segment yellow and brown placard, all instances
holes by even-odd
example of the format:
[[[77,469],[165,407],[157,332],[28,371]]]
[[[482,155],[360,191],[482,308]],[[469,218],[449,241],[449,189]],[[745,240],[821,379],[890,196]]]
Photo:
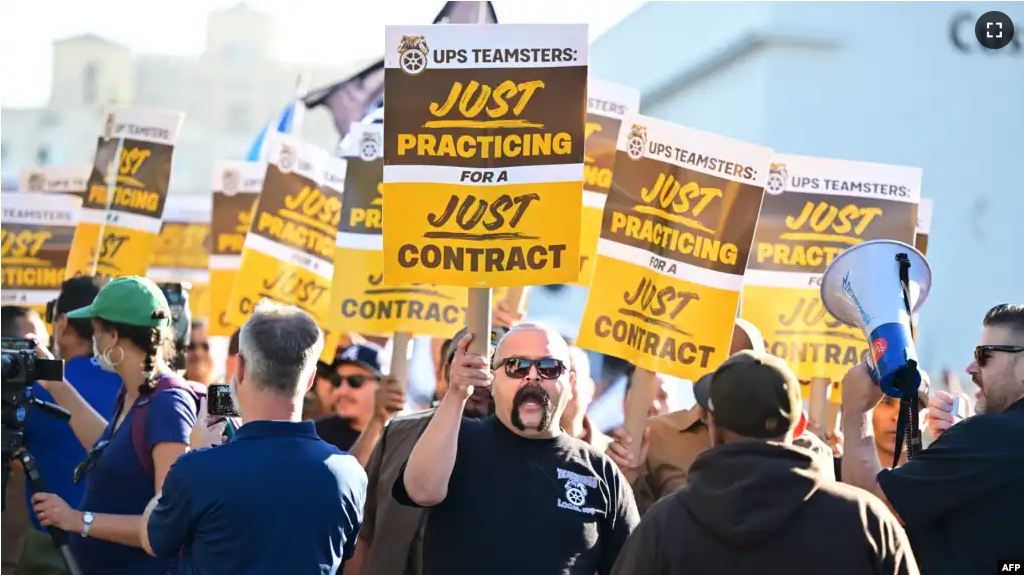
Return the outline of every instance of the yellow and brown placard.
[[[727,358],[744,272],[757,220],[772,150],[638,115],[625,117],[617,141],[613,183],[605,207],[595,269],[578,340],[579,346],[623,359],[644,369],[694,381]]]
[[[104,278],[146,274],[160,227],[170,179],[174,147],[185,113],[137,108],[114,108],[105,113],[92,170],[88,183],[88,193],[82,208],[66,271],[67,277],[95,274]]]
[[[922,176],[919,168],[905,167],[790,155],[775,155],[767,182],[765,198],[748,267],[742,302],[742,317],[754,323],[762,332],[769,352],[787,360],[803,381],[821,377],[838,383],[850,368],[859,362],[868,348],[863,335],[858,329],[843,325],[826,311],[820,300],[820,278],[830,262],[846,249],[867,240],[886,238],[913,243]],[[810,386],[803,386],[805,399]]]
[[[65,268],[75,232],[75,228],[81,205],[81,199],[71,195],[27,194],[3,193],[0,202],[0,242],[2,246],[2,304],[31,307],[43,312],[47,303],[57,297],[65,277]]]
[[[585,153],[583,207],[581,221],[580,262],[580,274],[576,284],[589,287],[594,267],[598,239],[600,235],[605,200],[612,183],[616,152],[616,143],[623,117],[638,113],[640,97],[639,90],[591,78],[588,85],[587,120],[585,131]]]
[[[19,191],[33,193],[60,193],[69,194],[77,197],[84,203],[88,195],[88,181],[93,168],[89,165],[66,165],[64,166],[56,166],[34,167],[22,170],[19,183]]]
[[[209,261],[210,277],[210,310],[209,335],[216,337],[230,337],[238,327],[227,322],[227,309],[241,261],[241,254],[258,200],[267,168],[264,162],[225,161],[215,167],[213,177],[213,202],[211,224],[211,240]]]
[[[301,308],[314,317],[321,326],[326,326],[330,302],[330,286],[333,275],[333,253],[341,210],[346,161],[332,156],[323,150],[285,134],[275,134],[271,143],[270,160],[252,222],[243,247],[241,262],[227,310],[227,323],[236,327],[242,325],[258,302],[266,298]]]
[[[923,255],[927,255],[929,237],[932,220],[933,200],[928,198],[921,198],[918,208],[914,245]]]
[[[384,157],[384,211],[388,221],[383,233],[385,285],[424,283],[471,287],[521,286],[573,282],[578,279],[587,78],[587,27],[583,25],[495,25],[487,26],[386,26]]]
[[[193,319],[208,318],[210,311],[209,284],[209,258],[211,218],[211,199],[208,195],[198,196],[173,195],[167,198],[161,231],[156,243],[147,276],[154,281],[162,283],[167,282],[190,284],[189,299],[190,312]]]
[[[358,332],[365,335],[389,336],[397,332],[444,338],[449,337],[466,324],[467,293],[465,289],[427,284],[396,286],[382,284],[382,203],[383,137],[381,124],[353,124],[342,153],[348,161],[342,210],[334,255],[334,273],[330,319],[332,330]]]

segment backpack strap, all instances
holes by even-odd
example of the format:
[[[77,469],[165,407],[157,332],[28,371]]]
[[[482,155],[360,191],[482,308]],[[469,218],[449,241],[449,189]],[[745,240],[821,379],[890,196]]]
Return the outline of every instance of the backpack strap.
[[[145,476],[154,477],[154,465],[150,448],[147,439],[147,419],[148,409],[156,395],[162,391],[174,389],[182,389],[189,393],[195,402],[197,412],[201,403],[201,398],[206,395],[206,390],[198,383],[187,381],[177,374],[172,372],[163,374],[158,378],[156,388],[151,392],[146,394],[135,403],[135,411],[131,425],[131,439],[137,458],[141,465]]]

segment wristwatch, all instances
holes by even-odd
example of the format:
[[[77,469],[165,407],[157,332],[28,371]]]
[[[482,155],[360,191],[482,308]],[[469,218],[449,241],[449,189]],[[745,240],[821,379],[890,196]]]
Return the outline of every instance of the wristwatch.
[[[81,534],[83,537],[87,537],[94,519],[93,513],[86,511],[83,515],[83,523],[84,525]]]

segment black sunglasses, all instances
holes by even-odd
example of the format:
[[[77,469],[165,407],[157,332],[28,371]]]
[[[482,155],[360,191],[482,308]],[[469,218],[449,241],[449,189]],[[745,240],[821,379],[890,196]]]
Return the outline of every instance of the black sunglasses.
[[[73,481],[76,485],[80,483],[90,469],[94,467],[103,451],[109,443],[108,439],[97,442],[89,451],[85,459],[77,465],[73,472]]]
[[[514,379],[522,379],[528,376],[532,367],[536,367],[538,375],[543,379],[552,380],[559,378],[565,372],[566,366],[561,360],[551,357],[547,357],[536,359],[520,357],[509,357],[496,364],[493,369],[498,369],[503,366],[508,377]]]
[[[188,344],[187,349],[189,351],[195,351],[201,349],[206,352],[210,352],[210,346],[208,342],[192,342]]]
[[[992,352],[1019,353],[1024,351],[1024,346],[1004,345],[980,345],[975,348],[974,353],[975,360],[979,367],[983,367],[990,358]]]
[[[359,389],[368,381],[378,381],[378,378],[372,376],[357,374],[345,376],[342,376],[336,373],[329,373],[324,376],[332,385],[335,388],[340,388],[343,383],[347,383],[350,388],[355,389]]]

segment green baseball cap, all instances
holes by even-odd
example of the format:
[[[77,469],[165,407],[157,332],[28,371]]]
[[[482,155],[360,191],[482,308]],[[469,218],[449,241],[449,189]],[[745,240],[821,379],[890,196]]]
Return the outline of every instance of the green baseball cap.
[[[86,319],[97,318],[112,322],[135,326],[164,327],[172,321],[169,305],[162,291],[157,284],[147,278],[138,276],[127,276],[114,279],[104,286],[90,305],[67,313],[66,317],[73,319]],[[157,311],[162,309],[166,311],[160,317],[154,317]]]

